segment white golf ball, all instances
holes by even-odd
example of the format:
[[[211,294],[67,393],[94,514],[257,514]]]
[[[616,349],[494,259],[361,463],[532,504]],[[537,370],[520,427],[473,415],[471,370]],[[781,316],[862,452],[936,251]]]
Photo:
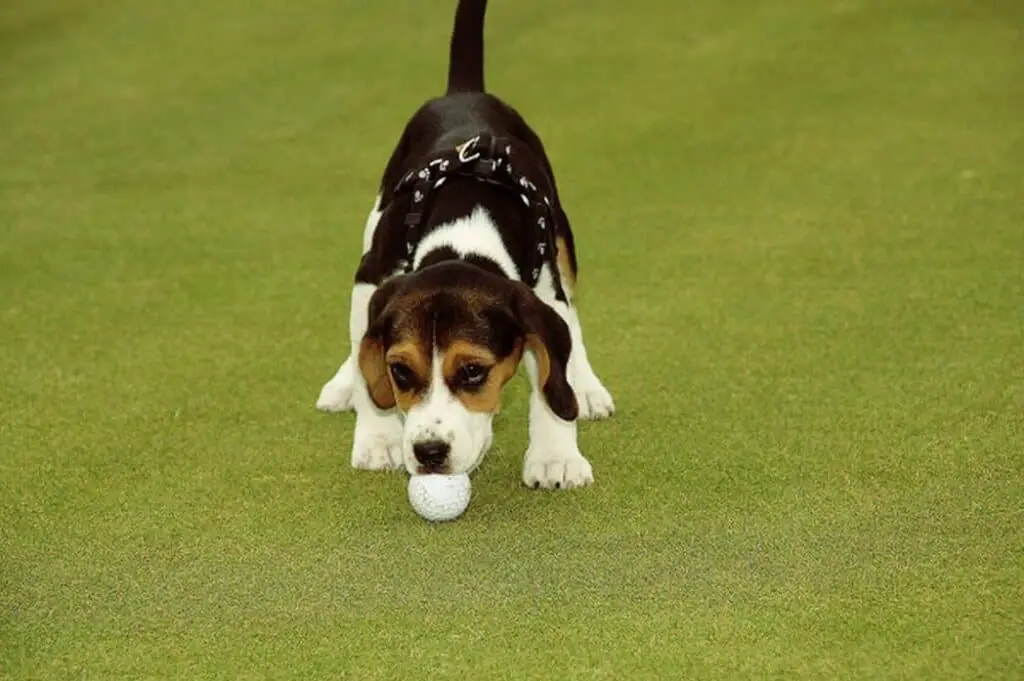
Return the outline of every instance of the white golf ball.
[[[465,511],[469,504],[471,493],[471,486],[468,473],[453,475],[431,474],[414,475],[410,476],[408,487],[409,502],[417,513],[428,521],[447,521],[458,517]]]

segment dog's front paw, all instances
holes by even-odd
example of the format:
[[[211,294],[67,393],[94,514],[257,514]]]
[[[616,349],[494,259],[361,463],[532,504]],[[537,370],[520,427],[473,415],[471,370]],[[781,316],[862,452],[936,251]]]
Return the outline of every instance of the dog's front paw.
[[[362,428],[357,424],[353,441],[351,464],[353,468],[367,470],[391,470],[404,468],[402,448],[402,428]]]
[[[593,482],[593,474],[591,464],[578,451],[564,452],[531,448],[525,458],[522,479],[526,486],[536,489],[565,489],[586,486]]]
[[[354,375],[351,360],[347,360],[333,377],[323,385],[316,403],[316,409],[327,412],[341,412],[353,409]]]
[[[610,393],[595,376],[592,381],[581,381],[581,386],[575,391],[579,407],[578,419],[583,420],[598,420],[610,417],[615,411],[614,401]]]

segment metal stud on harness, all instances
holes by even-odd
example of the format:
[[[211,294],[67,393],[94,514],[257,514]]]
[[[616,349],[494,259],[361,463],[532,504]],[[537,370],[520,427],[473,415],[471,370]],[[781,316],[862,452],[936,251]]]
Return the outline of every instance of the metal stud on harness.
[[[411,206],[405,218],[407,232],[405,257],[401,266],[404,272],[411,272],[414,252],[419,241],[424,220],[428,210],[432,193],[454,175],[467,176],[516,192],[526,207],[531,210],[533,223],[537,231],[537,246],[533,257],[524,272],[524,283],[532,287],[539,279],[543,266],[555,253],[554,217],[550,198],[524,174],[514,171],[511,163],[512,143],[506,139],[489,135],[477,135],[431,161],[421,168],[410,171],[398,182],[393,193],[397,195],[411,191]]]

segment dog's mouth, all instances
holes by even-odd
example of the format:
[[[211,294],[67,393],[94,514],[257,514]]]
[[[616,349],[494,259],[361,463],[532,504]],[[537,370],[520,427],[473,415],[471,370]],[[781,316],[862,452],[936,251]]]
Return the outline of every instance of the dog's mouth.
[[[447,475],[452,474],[452,469],[448,462],[437,465],[433,465],[417,464],[416,469],[416,473],[420,475],[431,474],[438,474]],[[475,459],[463,472],[467,474],[473,473],[480,465],[485,457],[485,452],[481,452]]]
[[[450,472],[449,466],[445,464],[437,465],[427,465],[419,464],[416,469],[418,475],[438,474],[445,475]]]

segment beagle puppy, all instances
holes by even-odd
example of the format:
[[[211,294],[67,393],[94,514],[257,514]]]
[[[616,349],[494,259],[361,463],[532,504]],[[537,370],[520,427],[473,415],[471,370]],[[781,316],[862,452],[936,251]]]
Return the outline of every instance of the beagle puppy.
[[[362,255],[351,294],[350,354],[320,392],[316,407],[329,413],[353,409],[357,413],[350,461],[354,468],[375,470],[404,468],[410,473],[469,473],[479,465],[492,442],[492,419],[499,410],[502,389],[523,363],[530,382],[529,441],[522,471],[522,482],[533,489],[573,488],[593,482],[592,466],[577,447],[577,420],[606,418],[614,412],[614,402],[589,362],[573,297],[578,267],[571,227],[559,200],[553,172],[540,139],[513,108],[484,89],[483,41],[486,0],[460,0],[455,11],[446,94],[426,101],[410,118],[387,164],[364,230]]]

